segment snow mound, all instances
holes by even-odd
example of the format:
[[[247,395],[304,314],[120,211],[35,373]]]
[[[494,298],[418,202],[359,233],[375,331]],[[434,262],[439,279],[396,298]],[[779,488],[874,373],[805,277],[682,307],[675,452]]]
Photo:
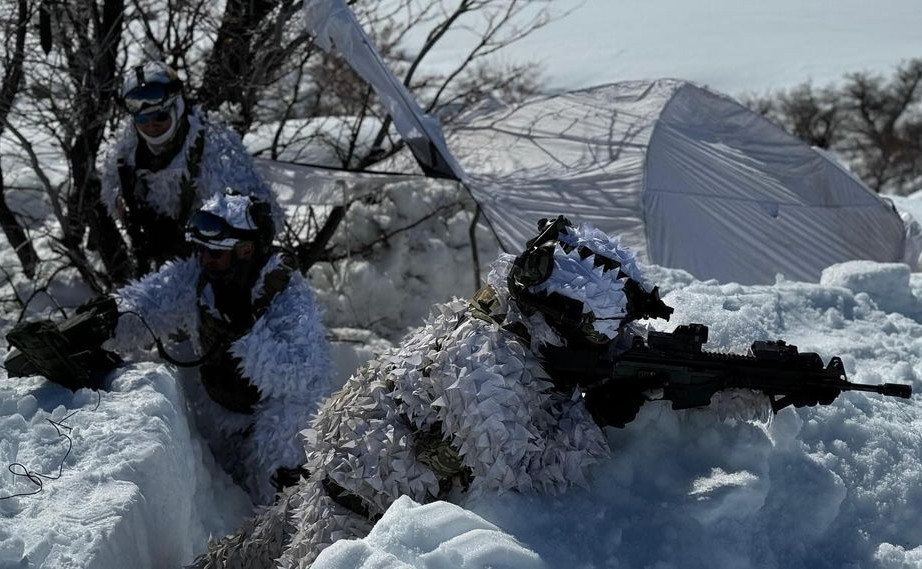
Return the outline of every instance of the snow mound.
[[[910,270],[907,265],[900,263],[879,263],[858,260],[833,265],[823,270],[820,283],[827,286],[837,286],[845,288],[855,293],[867,293],[882,311],[890,312],[900,312],[907,315],[916,315],[922,312],[922,304],[910,290]]]
[[[361,540],[339,540],[320,554],[313,566],[318,569],[462,569],[543,569],[547,567],[536,554],[523,546],[512,537],[478,516],[455,505],[442,501],[421,505],[405,496],[395,501],[367,537]]]
[[[473,211],[469,198],[457,186],[436,181],[416,180],[387,184],[373,197],[353,204],[332,244],[347,250],[356,249],[361,244],[378,243],[367,251],[333,265],[324,263],[312,266],[309,273],[319,301],[325,308],[325,320],[328,328],[366,328],[387,342],[395,342],[409,330],[423,323],[433,304],[448,301],[454,296],[471,297],[476,290],[469,232]],[[481,278],[485,277],[488,265],[497,255],[497,245],[485,228],[480,227],[477,233]]]
[[[39,378],[0,378],[0,497],[36,491],[37,487],[24,477],[14,477],[6,467],[17,462],[35,472],[62,477],[45,481],[41,493],[0,500],[0,567],[105,569],[179,567],[205,546],[209,534],[222,534],[234,528],[252,509],[247,497],[214,465],[212,457],[191,430],[181,390],[170,367],[153,364],[140,364],[119,370],[111,380],[110,390],[99,393],[84,389],[75,393]],[[69,443],[49,421],[58,422],[60,428],[74,443],[68,455]]]

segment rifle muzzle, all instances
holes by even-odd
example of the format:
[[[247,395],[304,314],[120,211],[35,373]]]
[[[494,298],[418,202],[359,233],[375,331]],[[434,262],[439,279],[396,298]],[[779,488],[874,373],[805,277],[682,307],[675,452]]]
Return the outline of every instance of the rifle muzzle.
[[[911,385],[903,384],[884,383],[881,387],[880,393],[886,396],[891,396],[909,399],[912,394],[912,389]]]

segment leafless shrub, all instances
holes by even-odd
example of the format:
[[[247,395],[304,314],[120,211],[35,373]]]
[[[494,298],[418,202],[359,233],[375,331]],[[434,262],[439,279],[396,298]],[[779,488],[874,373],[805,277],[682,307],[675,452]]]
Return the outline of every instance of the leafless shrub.
[[[257,130],[268,143],[261,153],[276,160],[320,155],[329,165],[360,171],[403,148],[373,91],[339,58],[315,48],[303,25],[299,0],[228,0],[220,4],[206,0],[16,0],[27,7],[26,26],[5,25],[1,34],[7,48],[4,70],[15,69],[17,30],[35,26],[40,11],[40,37],[26,37],[21,53],[24,95],[4,119],[18,154],[35,171],[36,186],[46,193],[53,217],[48,234],[58,252],[95,290],[103,291],[129,278],[124,235],[104,213],[99,202],[100,182],[97,167],[103,145],[125,113],[116,105],[125,68],[148,58],[162,58],[186,76],[188,95],[207,109],[223,115],[242,135]],[[399,77],[420,99],[426,111],[437,114],[446,124],[483,96],[513,99],[537,90],[538,71],[531,65],[497,65],[493,55],[550,21],[549,0],[355,0],[351,6]],[[286,239],[304,261],[304,271],[314,262],[334,260],[328,243],[352,204],[317,209],[310,224],[294,225]],[[423,64],[436,45],[462,35],[475,38],[454,67],[441,73],[423,73]],[[33,275],[37,261],[29,245],[14,245]],[[408,50],[409,37],[425,37],[418,49]],[[56,174],[53,168],[63,162],[68,171]]]
[[[914,59],[901,64],[890,78],[865,72],[847,74],[842,84],[819,88],[807,83],[786,91],[761,97],[750,97],[746,102],[753,109],[773,119],[791,133],[810,144],[835,151],[847,160],[857,174],[875,191],[900,194],[918,190],[922,184],[922,71],[922,59]]]

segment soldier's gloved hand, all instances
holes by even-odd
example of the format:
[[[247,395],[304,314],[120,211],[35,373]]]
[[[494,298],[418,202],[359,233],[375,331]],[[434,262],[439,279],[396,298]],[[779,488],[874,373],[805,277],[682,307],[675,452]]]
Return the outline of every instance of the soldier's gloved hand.
[[[823,405],[830,405],[842,391],[833,387],[828,388],[817,388],[809,391],[801,395],[792,397],[791,403],[796,407]]]
[[[74,310],[78,314],[94,311],[98,313],[102,313],[117,312],[117,306],[115,297],[108,295],[100,295],[83,303]]]
[[[636,392],[613,393],[603,388],[594,389],[590,388],[583,397],[587,408],[597,425],[601,427],[608,426],[622,428],[628,423],[633,421],[646,399],[642,393]]]
[[[119,316],[117,303],[115,297],[110,295],[100,295],[82,304],[75,309],[76,315],[89,314],[93,323],[92,332],[96,341],[100,344],[106,340],[114,336]]]
[[[283,467],[279,467],[276,471],[270,478],[270,482],[277,491],[281,491],[285,488],[296,485],[302,477],[306,478],[310,473],[302,467],[291,468]]]

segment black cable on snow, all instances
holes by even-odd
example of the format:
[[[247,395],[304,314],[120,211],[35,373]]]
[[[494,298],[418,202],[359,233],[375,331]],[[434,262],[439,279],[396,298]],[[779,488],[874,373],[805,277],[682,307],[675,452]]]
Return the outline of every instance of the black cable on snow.
[[[73,440],[67,433],[73,429],[64,423],[81,410],[77,409],[58,421],[46,419],[55,429],[59,438],[65,438],[68,443],[67,450],[60,462],[57,475],[44,474],[30,469],[19,461],[8,465],[8,470],[15,477],[28,479],[36,488],[30,492],[23,492],[0,497],[0,500],[36,495],[43,491],[45,480],[51,481],[59,479],[63,473],[63,467],[73,448]],[[97,390],[98,400],[92,411],[96,411],[99,407],[101,402],[101,391]]]

